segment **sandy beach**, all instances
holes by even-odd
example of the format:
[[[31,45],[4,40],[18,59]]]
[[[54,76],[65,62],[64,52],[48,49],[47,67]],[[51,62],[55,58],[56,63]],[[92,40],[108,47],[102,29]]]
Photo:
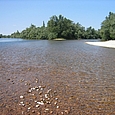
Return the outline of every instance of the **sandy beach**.
[[[98,42],[85,42],[88,44],[98,46],[107,47],[111,48],[115,48],[115,40],[109,40],[111,41]]]

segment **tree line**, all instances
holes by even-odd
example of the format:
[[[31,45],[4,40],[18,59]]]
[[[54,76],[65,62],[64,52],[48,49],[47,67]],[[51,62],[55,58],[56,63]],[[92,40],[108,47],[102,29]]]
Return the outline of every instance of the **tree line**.
[[[11,36],[10,35],[6,35],[0,34],[0,38],[10,38]]]
[[[101,24],[101,29],[99,30],[100,32],[100,34],[102,38],[102,40],[115,40],[115,13],[109,12],[109,13],[108,17],[107,15],[105,19]]]
[[[40,27],[36,27],[35,25],[31,24],[32,25],[28,28],[27,28],[21,32],[18,31],[13,33],[12,35],[11,33],[11,37],[15,38],[32,39],[40,39],[44,40],[42,39],[51,40],[57,38],[74,39],[94,39],[99,38],[99,36],[98,31],[91,27],[90,27],[86,29],[82,25],[78,23],[76,24],[72,21],[69,19],[68,19],[61,15],[57,16],[55,15],[51,17],[47,24],[47,25],[46,27],[44,22],[43,20],[43,25]]]
[[[7,37],[15,38],[32,39],[50,40],[57,38],[61,38],[70,39],[96,39],[101,38],[103,40],[115,40],[115,13],[109,12],[109,16],[107,16],[103,22],[101,24],[101,29],[95,30],[94,28],[90,27],[86,28],[80,24],[79,23],[75,23],[71,20],[61,15],[57,16],[56,15],[52,16],[48,22],[46,27],[44,20],[41,27],[36,27],[35,25],[31,24],[30,27],[29,27],[24,30],[20,32],[18,31],[13,33],[9,36]]]

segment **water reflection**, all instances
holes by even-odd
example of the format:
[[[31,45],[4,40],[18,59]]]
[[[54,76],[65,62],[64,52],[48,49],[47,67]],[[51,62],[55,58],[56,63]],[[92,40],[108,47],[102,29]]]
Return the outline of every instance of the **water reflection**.
[[[0,42],[15,42],[18,41],[16,42],[21,41],[24,39],[18,38],[19,39],[15,38],[0,38]]]

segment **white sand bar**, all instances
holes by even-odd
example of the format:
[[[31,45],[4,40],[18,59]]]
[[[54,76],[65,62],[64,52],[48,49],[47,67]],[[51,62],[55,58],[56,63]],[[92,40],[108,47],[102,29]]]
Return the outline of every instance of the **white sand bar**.
[[[107,47],[111,48],[115,48],[115,40],[109,40],[111,41],[98,42],[85,42],[88,44],[98,46]]]

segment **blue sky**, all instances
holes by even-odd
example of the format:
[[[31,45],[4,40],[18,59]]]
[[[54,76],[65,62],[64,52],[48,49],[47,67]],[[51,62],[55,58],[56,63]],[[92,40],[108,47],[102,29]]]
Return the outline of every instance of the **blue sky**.
[[[21,31],[28,27],[32,24],[36,25],[37,27],[42,25],[42,23],[44,20],[46,25],[51,16],[56,15],[60,15],[60,14],[76,23],[78,22],[83,26],[87,28],[87,27],[91,26],[95,28],[95,29],[99,29],[101,25],[101,23],[109,13],[110,11],[115,13],[115,0],[0,0],[0,34],[5,34],[7,35],[17,31],[17,30]]]

